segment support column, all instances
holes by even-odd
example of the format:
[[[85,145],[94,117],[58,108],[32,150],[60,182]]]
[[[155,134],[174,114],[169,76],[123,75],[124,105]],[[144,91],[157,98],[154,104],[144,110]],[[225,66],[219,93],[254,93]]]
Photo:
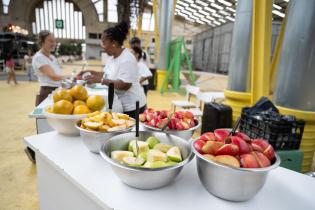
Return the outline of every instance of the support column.
[[[304,159],[302,168],[303,172],[309,171],[312,161],[315,148],[315,84],[314,80],[315,76],[315,20],[315,0],[291,0],[289,4],[287,20],[279,61],[276,87],[274,95],[274,101],[279,107],[281,113],[295,115],[297,118],[304,119],[306,123],[300,149],[302,149],[304,153]]]
[[[172,0],[167,1],[163,0],[162,2],[161,0],[160,17],[160,22],[159,26],[160,36],[160,45],[159,62],[159,66],[158,64],[159,69],[157,72],[157,88],[159,91],[162,87],[164,79],[166,75],[166,71],[168,63],[168,45],[171,40],[172,31],[173,13],[174,1]]]

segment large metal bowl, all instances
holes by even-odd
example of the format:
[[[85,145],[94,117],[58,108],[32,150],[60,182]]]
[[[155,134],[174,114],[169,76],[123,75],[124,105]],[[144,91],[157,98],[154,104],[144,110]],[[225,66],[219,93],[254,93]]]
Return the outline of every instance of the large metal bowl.
[[[60,133],[66,135],[76,136],[80,135],[79,130],[76,129],[75,125],[77,121],[86,117],[87,115],[88,114],[72,115],[67,115],[50,113],[46,111],[47,107],[45,107],[43,113],[46,118],[48,123],[52,128],[56,130]]]
[[[185,130],[173,130],[165,129],[164,132],[169,134],[174,135],[186,140],[190,140],[193,135],[195,130],[196,130],[200,127],[201,123],[197,120],[195,120],[196,124],[197,125],[189,129]],[[161,129],[146,125],[145,123],[141,123],[141,126],[142,124],[144,130],[149,131],[160,131],[161,133]]]
[[[91,152],[99,154],[100,150],[102,146],[107,140],[116,135],[131,131],[134,127],[134,126],[131,127],[123,130],[110,132],[102,132],[87,130],[80,127],[80,119],[75,125],[76,129],[78,129],[81,138],[84,144],[89,150]]]
[[[276,153],[276,160],[271,166],[263,168],[234,168],[222,165],[206,159],[192,146],[192,151],[196,154],[197,168],[199,178],[202,184],[208,192],[220,198],[231,201],[245,201],[250,199],[256,195],[260,191],[264,185],[267,178],[268,173],[273,169],[277,168],[280,164],[280,158]]]
[[[120,178],[122,182],[132,187],[140,189],[154,189],[162,187],[172,182],[181,171],[184,166],[194,157],[189,142],[177,136],[167,134],[159,132],[139,131],[139,140],[144,140],[151,136],[154,136],[164,143],[176,146],[180,148],[183,159],[183,161],[173,166],[168,167],[151,169],[147,168],[136,167],[132,167],[125,165],[119,163],[110,158],[111,151],[122,150],[128,150],[128,145],[129,141],[135,139],[135,132],[132,132],[119,135],[113,137],[104,143],[102,147],[100,152],[102,157],[110,164],[115,174]]]

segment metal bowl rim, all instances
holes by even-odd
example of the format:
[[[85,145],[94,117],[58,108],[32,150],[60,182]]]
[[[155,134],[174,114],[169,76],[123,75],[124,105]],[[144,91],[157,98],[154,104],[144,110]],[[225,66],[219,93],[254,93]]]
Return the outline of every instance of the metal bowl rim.
[[[195,119],[193,119],[199,123],[195,126],[191,128],[184,130],[175,130],[165,129],[164,132],[169,132],[167,131],[176,132],[180,132],[193,131],[197,129],[201,126],[201,122],[200,124],[199,120]],[[161,131],[161,129],[159,128],[154,127],[146,125],[145,123],[141,122],[140,123],[141,125],[149,129],[156,131]]]
[[[189,154],[186,159],[185,159],[181,162],[173,166],[162,167],[158,168],[149,168],[137,167],[120,164],[119,162],[115,161],[108,156],[104,151],[104,147],[112,141],[113,141],[112,138],[116,138],[120,136],[125,134],[119,134],[108,139],[102,146],[100,150],[100,153],[103,158],[112,165],[113,165],[120,168],[125,169],[132,171],[143,172],[148,171],[146,172],[155,171],[164,171],[171,170],[182,167],[191,161],[194,157],[194,153],[193,153],[190,145],[190,150]],[[189,144],[187,141],[175,135],[163,133],[167,135],[171,136],[171,138],[177,138],[185,144]],[[140,133],[143,132],[149,132],[147,131],[139,131]],[[152,132],[155,133],[161,133],[163,132]],[[129,132],[132,133],[136,133],[134,132]]]
[[[279,166],[281,161],[280,158],[277,153],[275,153],[276,161],[271,165],[267,167],[261,168],[237,168],[223,165],[207,159],[201,154],[194,148],[194,142],[198,140],[199,138],[192,141],[191,142],[191,148],[193,152],[197,157],[198,158],[202,159],[213,165],[214,165],[218,167],[234,170],[238,171],[251,172],[266,172],[276,168]]]

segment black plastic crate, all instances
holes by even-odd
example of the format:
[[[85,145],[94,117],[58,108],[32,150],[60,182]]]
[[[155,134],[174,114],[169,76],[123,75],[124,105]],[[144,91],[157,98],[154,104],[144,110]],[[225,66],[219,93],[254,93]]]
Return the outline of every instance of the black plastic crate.
[[[278,121],[271,119],[265,120],[259,119],[252,115],[249,115],[246,111],[247,108],[244,108],[241,113],[240,130],[246,134],[251,138],[261,138],[265,139],[272,145],[275,150],[294,150],[299,149],[304,129],[305,124],[305,120],[285,121],[286,120]]]

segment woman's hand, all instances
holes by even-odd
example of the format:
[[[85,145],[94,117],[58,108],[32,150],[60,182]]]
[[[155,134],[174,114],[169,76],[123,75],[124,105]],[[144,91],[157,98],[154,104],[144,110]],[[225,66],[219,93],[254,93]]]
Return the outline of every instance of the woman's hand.
[[[85,82],[86,80],[88,84],[96,83],[100,83],[102,78],[103,77],[99,77],[98,75],[91,75],[87,76],[84,78]]]

